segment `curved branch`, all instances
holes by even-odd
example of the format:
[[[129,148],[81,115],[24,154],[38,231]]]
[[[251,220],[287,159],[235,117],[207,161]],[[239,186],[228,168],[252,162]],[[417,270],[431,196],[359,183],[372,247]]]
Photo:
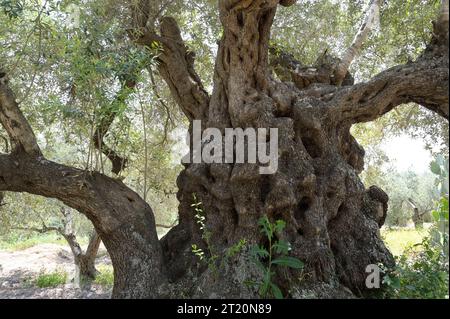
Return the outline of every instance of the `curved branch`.
[[[36,142],[34,134],[31,128],[15,102],[12,92],[6,84],[2,74],[1,91],[0,120],[14,144],[19,146],[16,151],[11,154],[0,154],[0,191],[25,192],[59,200],[83,214],[91,220],[102,239],[112,259],[116,277],[113,292],[113,297],[131,297],[135,296],[158,297],[158,287],[165,282],[161,246],[158,240],[153,212],[148,204],[135,193],[121,182],[96,172],[90,173],[82,170],[48,161],[42,156],[35,156],[41,154]],[[153,286],[154,290],[148,289]]]
[[[415,102],[448,119],[449,113],[449,102],[448,97],[449,83],[449,70],[448,58],[443,57],[438,60],[427,61],[427,60],[405,65],[394,67],[383,72],[378,75],[369,82],[356,85],[339,91],[328,103],[332,107],[330,116],[335,116],[342,121],[349,121],[355,123],[372,121],[383,115],[399,105],[411,102]]]
[[[23,192],[58,199],[86,216],[93,224],[110,254],[116,276],[113,291],[113,297],[131,297],[149,298],[158,296],[158,287],[166,281],[161,248],[157,235],[153,212],[148,204],[136,193],[120,181],[96,172],[92,173],[46,160],[41,154],[31,127],[19,109],[5,78],[5,73],[0,73],[0,120],[13,142],[18,146],[17,151],[10,154],[0,154],[0,195],[2,191]]]
[[[91,220],[102,239],[111,257],[115,271],[118,276],[113,293],[116,297],[133,295],[133,290],[124,290],[123,287],[139,287],[143,285],[155,287],[154,291],[146,291],[146,297],[158,297],[158,292],[156,288],[165,281],[161,248],[157,236],[154,216],[150,206],[133,191],[127,187],[120,181],[96,172],[88,173],[82,170],[55,163],[44,159],[37,159],[19,154],[8,155],[0,154],[0,191],[25,192],[50,198],[58,199],[68,206],[77,210]],[[143,272],[146,276],[145,283],[141,280]]]
[[[42,234],[49,232],[55,231],[62,235],[64,234],[63,230],[57,227],[56,227],[51,226],[49,227],[44,224],[42,228],[34,227],[13,227],[12,229],[16,230],[29,231],[36,232]]]
[[[77,256],[82,255],[82,251],[81,247],[76,239],[76,237],[73,233],[69,232],[68,232],[64,229],[60,227],[48,226],[43,222],[42,221],[42,226],[41,228],[35,227],[14,227],[11,229],[18,230],[34,232],[41,234],[44,234],[50,232],[56,232],[64,238],[68,244],[72,252],[74,257],[79,257]]]

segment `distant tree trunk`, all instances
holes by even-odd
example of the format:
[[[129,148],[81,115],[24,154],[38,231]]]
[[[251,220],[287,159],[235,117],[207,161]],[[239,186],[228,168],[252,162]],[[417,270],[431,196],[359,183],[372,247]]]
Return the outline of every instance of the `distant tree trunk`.
[[[90,235],[88,246],[85,253],[78,242],[74,233],[73,224],[73,216],[71,211],[61,207],[61,212],[63,216],[63,227],[53,226],[48,226],[42,221],[42,228],[34,227],[16,227],[13,229],[31,231],[39,233],[57,232],[60,235],[65,239],[71,250],[76,271],[74,281],[75,279],[77,285],[82,286],[90,285],[90,282],[96,278],[97,272],[95,266],[95,262],[100,244],[101,244],[101,239],[95,230]]]
[[[71,234],[63,235],[67,242],[68,242],[72,252],[76,269],[76,274],[75,278],[79,286],[89,285],[91,281],[95,279],[98,272],[95,267],[95,262],[100,244],[101,240],[97,233],[94,231],[90,237],[90,240],[85,253],[80,246],[76,240],[75,235]]]
[[[426,212],[427,211],[422,212],[421,213],[419,208],[413,199],[409,198],[408,197],[407,201],[409,205],[413,208],[413,214],[412,218],[415,228],[419,228],[423,227],[424,219]]]
[[[84,255],[84,260],[81,264],[87,265],[84,268],[85,269],[84,273],[89,275],[93,274],[94,276],[90,278],[95,278],[97,273],[98,273],[95,267],[95,262],[101,242],[101,238],[100,237],[94,229],[90,237],[89,243]],[[83,269],[83,267],[79,268]]]

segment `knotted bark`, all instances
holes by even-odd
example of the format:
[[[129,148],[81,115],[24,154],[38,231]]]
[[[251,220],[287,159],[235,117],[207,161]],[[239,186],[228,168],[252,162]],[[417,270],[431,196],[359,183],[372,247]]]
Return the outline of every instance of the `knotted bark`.
[[[356,123],[374,120],[402,103],[415,102],[443,116],[448,116],[448,0],[443,0],[443,9],[435,24],[432,40],[422,55],[414,62],[386,70],[367,82],[354,85],[348,73],[343,83],[332,81],[337,60],[325,58],[318,59],[318,68],[292,68],[284,71],[289,77],[277,79],[271,72],[268,64],[270,30],[278,5],[294,5],[293,0],[219,0],[219,9],[223,30],[216,61],[213,94],[209,96],[194,68],[195,56],[184,43],[175,20],[171,18],[162,19],[159,33],[147,21],[150,16],[147,5],[142,5],[143,11],[132,16],[137,28],[129,33],[136,43],[149,47],[156,41],[161,47],[157,66],[177,102],[191,123],[190,134],[193,120],[202,120],[203,126],[219,128],[224,135],[225,128],[277,128],[279,137],[278,170],[272,175],[260,175],[259,164],[217,163],[186,164],[178,179],[179,223],[161,241],[157,240],[154,217],[148,204],[121,182],[95,172],[87,172],[54,163],[43,158],[31,128],[21,113],[5,80],[4,73],[0,72],[0,120],[16,150],[9,155],[0,155],[0,191],[26,192],[56,198],[86,215],[93,223],[111,256],[115,272],[114,297],[138,298],[167,296],[226,297],[257,297],[256,290],[246,289],[245,282],[248,276],[257,276],[248,260],[227,263],[218,274],[199,262],[190,249],[193,243],[216,255],[214,260],[220,263],[228,249],[244,238],[248,244],[268,245],[256,222],[265,214],[273,221],[283,219],[287,226],[278,237],[291,243],[290,254],[307,263],[303,274],[277,268],[277,282],[287,296],[303,296],[295,292],[304,287],[329,285],[324,296],[332,296],[336,289],[361,294],[365,292],[366,267],[370,264],[393,265],[393,259],[380,237],[379,230],[386,216],[389,196],[377,187],[365,188],[358,176],[364,168],[364,151],[350,133],[351,126]],[[193,193],[201,203],[206,219],[207,241],[194,216]],[[265,135],[267,147],[273,136]]]
[[[381,263],[388,267],[393,266],[393,258],[381,239],[379,229],[385,222],[388,204],[388,195],[375,185],[366,190],[358,175],[364,169],[364,150],[350,134],[350,128],[355,123],[374,120],[402,103],[416,102],[444,116],[448,115],[448,43],[438,39],[442,34],[437,32],[427,51],[415,63],[395,67],[382,73],[368,82],[354,85],[351,75],[347,73],[345,82],[333,80],[339,59],[331,59],[327,69],[324,57],[318,60],[318,67],[313,68],[314,75],[306,79],[305,70],[311,69],[293,61],[287,62],[289,76],[281,82],[272,76],[268,63],[268,45],[273,18],[279,1],[219,1],[220,18],[224,29],[217,56],[213,92],[208,105],[207,117],[200,115],[194,118],[206,121],[205,127],[227,128],[279,128],[279,170],[274,175],[260,175],[257,164],[188,164],[178,179],[180,207],[180,223],[162,240],[167,266],[182,260],[169,268],[169,275],[174,282],[184,277],[189,269],[196,269],[190,250],[191,243],[203,244],[205,252],[210,245],[220,254],[244,238],[251,244],[266,244],[257,226],[258,219],[267,214],[272,221],[283,219],[288,225],[280,236],[292,244],[291,255],[307,262],[305,272],[311,282],[322,282],[349,287],[355,294],[364,294],[367,265]],[[228,273],[220,279],[209,277],[202,285],[206,295],[236,297],[243,296],[243,290],[234,291],[226,281],[233,276]],[[206,227],[211,234],[208,245],[202,241],[201,232],[193,217],[192,193],[196,194],[206,213]],[[280,279],[287,274],[281,271],[279,279],[286,294],[295,281]],[[294,272],[286,276],[293,279],[299,275]],[[167,69],[178,67],[170,64],[163,67]]]

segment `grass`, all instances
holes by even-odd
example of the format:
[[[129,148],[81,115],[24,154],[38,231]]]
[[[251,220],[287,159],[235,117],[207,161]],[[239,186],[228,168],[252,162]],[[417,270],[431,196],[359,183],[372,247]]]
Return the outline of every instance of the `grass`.
[[[381,230],[381,234],[387,247],[388,247],[394,256],[399,256],[409,247],[421,243],[423,239],[428,233],[428,229],[421,229],[405,228],[391,229],[387,228]]]
[[[40,288],[52,288],[56,287],[60,285],[64,285],[67,281],[67,277],[68,277],[67,273],[64,271],[57,270],[57,271],[47,273],[43,272],[39,274],[35,281],[35,285]]]
[[[62,237],[54,233],[49,233],[45,234],[34,234],[26,236],[24,235],[16,235],[3,238],[0,238],[0,250],[15,251],[19,251],[27,249],[35,246],[41,244],[55,244],[64,246],[68,244]],[[80,243],[83,244],[87,243],[88,239],[86,238],[76,238],[80,239]]]
[[[94,283],[107,287],[112,287],[114,282],[114,277],[113,270],[112,266],[108,265],[100,265],[96,268],[99,272],[96,277]]]

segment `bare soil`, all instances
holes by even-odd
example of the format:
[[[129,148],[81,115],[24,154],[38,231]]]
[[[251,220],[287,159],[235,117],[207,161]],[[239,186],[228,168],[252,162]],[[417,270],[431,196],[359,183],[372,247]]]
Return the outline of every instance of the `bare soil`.
[[[94,299],[109,298],[111,293],[109,288],[94,284],[89,288],[81,289],[76,287],[73,283],[74,266],[72,254],[68,248],[55,244],[40,244],[24,250],[16,251],[5,251],[0,250],[0,299],[37,299],[41,298],[46,299]],[[39,288],[34,283],[35,278],[42,272],[51,272],[57,270],[68,272],[68,282],[64,285],[53,288]],[[96,263],[98,265],[103,264],[110,265],[111,263],[105,249],[101,247]]]

